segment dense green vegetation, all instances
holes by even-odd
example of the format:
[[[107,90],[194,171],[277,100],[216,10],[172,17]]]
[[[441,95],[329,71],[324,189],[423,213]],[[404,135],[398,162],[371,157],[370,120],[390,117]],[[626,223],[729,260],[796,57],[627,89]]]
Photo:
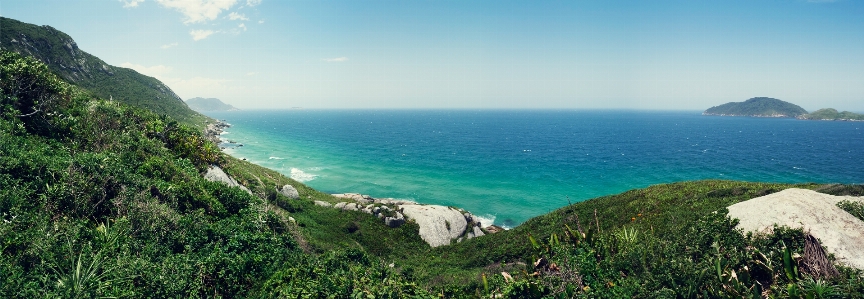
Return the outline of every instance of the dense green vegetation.
[[[755,97],[742,102],[731,102],[710,108],[703,112],[704,115],[742,116],[765,117],[797,117],[808,112],[799,106],[778,99],[763,97]]]
[[[207,117],[193,111],[168,87],[157,79],[140,74],[133,70],[109,65],[100,59],[81,50],[70,36],[49,26],[38,26],[3,17],[0,17],[0,45],[2,49],[33,57],[48,65],[49,69],[65,80],[90,91],[99,98],[110,99],[166,115],[184,124],[196,126],[202,126]]]
[[[238,109],[215,98],[203,98],[197,97],[186,100],[187,105],[192,109],[196,111],[233,111]]]
[[[825,108],[813,112],[808,114],[801,115],[799,118],[803,119],[814,120],[855,120],[864,121],[864,115],[851,112],[847,111],[839,112],[835,109],[831,108]]]
[[[238,297],[272,294],[346,297],[361,294],[396,297],[424,292],[378,260],[350,246],[334,246],[335,250],[322,255],[307,254],[292,232],[293,224],[284,218],[286,211],[273,205],[287,200],[275,193],[267,201],[221,184],[202,180],[201,172],[211,164],[228,164],[215,146],[204,139],[197,130],[151,112],[94,97],[88,92],[64,82],[37,60],[5,51],[0,54],[0,114],[0,258],[0,298],[61,297],[66,298],[119,297]],[[304,205],[289,203],[287,207],[301,210]]]
[[[783,257],[787,249],[790,255],[803,256],[804,233],[799,230],[776,229],[777,234],[766,236],[745,235],[734,229],[735,221],[726,218],[726,206],[791,187],[808,188],[838,195],[848,195],[861,187],[774,184],[721,181],[699,181],[660,185],[578,203],[532,219],[512,230],[446,247],[436,249],[407,265],[414,276],[431,285],[444,288],[454,295],[461,293],[504,293],[529,290],[547,296],[578,296],[612,298],[634,297],[639,298],[679,298],[750,297],[757,289],[776,298],[797,298],[819,285],[828,288],[833,292],[859,298],[864,286],[856,271],[844,268],[840,277],[820,278],[795,269],[791,278],[786,275]],[[765,265],[760,275],[765,281],[742,280],[743,271],[755,276],[754,264]],[[508,271],[516,282],[506,283],[501,271]],[[535,267],[536,260],[545,258],[547,267]],[[795,259],[794,267],[804,267],[802,259]],[[733,270],[740,280],[731,280]],[[486,274],[488,287],[481,282]]]
[[[790,187],[809,188],[832,194],[859,195],[863,187],[705,181],[659,185],[577,203],[533,219],[511,230],[432,249],[419,238],[416,224],[409,223],[393,230],[371,215],[316,206],[312,200],[336,201],[331,196],[312,189],[275,172],[222,154],[194,128],[149,111],[100,98],[92,92],[68,84],[36,59],[0,51],[0,216],[0,298],[184,297],[385,297],[467,297],[712,298],[725,297],[824,298],[838,297],[861,298],[864,288],[861,272],[841,267],[835,275],[825,275],[808,267],[807,238],[803,231],[778,228],[769,236],[744,235],[734,229],[735,221],[726,217],[725,206]],[[202,179],[201,174],[214,163],[251,190],[253,194]],[[284,184],[296,186],[302,198],[293,201],[276,192]]]

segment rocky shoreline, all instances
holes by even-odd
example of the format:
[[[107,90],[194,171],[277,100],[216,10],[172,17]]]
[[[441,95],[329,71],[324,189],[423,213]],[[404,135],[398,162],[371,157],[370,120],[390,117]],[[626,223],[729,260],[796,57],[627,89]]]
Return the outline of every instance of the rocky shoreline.
[[[357,193],[330,194],[343,201],[333,204],[323,201],[314,201],[315,205],[349,211],[358,211],[378,217],[389,227],[396,228],[411,220],[419,225],[419,236],[432,247],[436,247],[451,244],[454,240],[457,242],[503,231],[501,227],[490,224],[484,227],[479,218],[462,209],[437,205],[431,205],[419,204],[415,202],[390,198],[375,198]],[[217,166],[211,166],[204,176],[206,180],[222,182],[232,187],[238,187],[251,194],[250,190],[226,174]],[[220,135],[231,124],[217,119],[217,123],[208,124],[204,130],[205,138],[218,144],[222,143]],[[290,199],[299,199],[298,191],[292,185],[284,185],[279,192]]]
[[[216,120],[216,122],[207,124],[203,132],[206,139],[218,145],[218,144],[222,143],[220,136],[226,128],[230,127],[230,124],[222,120]]]

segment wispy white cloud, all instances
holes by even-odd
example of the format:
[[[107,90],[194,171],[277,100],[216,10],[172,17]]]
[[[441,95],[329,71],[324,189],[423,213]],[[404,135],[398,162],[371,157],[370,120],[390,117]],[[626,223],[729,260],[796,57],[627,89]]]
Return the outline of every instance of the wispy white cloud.
[[[253,76],[259,74],[256,72],[248,72],[244,75],[249,76]]]
[[[131,8],[136,7],[140,4],[139,3],[146,1],[144,0],[118,0],[118,1],[123,3],[123,7],[126,8]]]
[[[195,42],[196,41],[204,39],[215,33],[216,33],[216,31],[210,30],[193,30],[189,32]]]
[[[229,19],[232,20],[240,20],[245,21],[249,20],[245,15],[235,12],[231,12],[228,16]]]
[[[348,58],[346,57],[338,57],[336,58],[328,58],[322,59],[323,61],[330,62],[343,62],[348,61]]]
[[[247,0],[247,5],[251,7],[257,6],[257,5],[261,4],[262,0]]]
[[[134,70],[142,74],[149,76],[154,77],[158,79],[166,74],[170,73],[172,70],[172,68],[167,66],[161,65],[149,66],[144,66],[139,64],[135,64],[128,62],[123,62],[120,66],[125,68],[129,68]]]
[[[166,44],[161,46],[160,48],[163,49],[168,49],[179,45],[179,44],[175,42],[175,43]]]
[[[233,7],[237,2],[237,0],[155,0],[164,7],[176,10],[185,15],[184,23],[188,24],[193,23],[200,23],[210,20],[214,20],[218,17],[220,13]]]
[[[258,24],[262,24],[266,21],[263,20],[260,20],[259,19]]]
[[[242,29],[244,31],[248,30],[247,29],[247,28],[244,23],[242,23],[237,26]]]

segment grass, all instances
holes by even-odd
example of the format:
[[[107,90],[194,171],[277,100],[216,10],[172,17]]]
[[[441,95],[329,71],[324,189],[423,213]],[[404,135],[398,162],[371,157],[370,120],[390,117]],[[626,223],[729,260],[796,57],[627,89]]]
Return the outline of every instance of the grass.
[[[818,279],[798,268],[795,256],[804,253],[804,232],[780,227],[770,236],[747,236],[734,229],[736,222],[725,215],[727,205],[792,187],[807,188],[833,194],[861,194],[863,186],[737,182],[713,180],[664,184],[575,203],[530,220],[514,229],[433,249],[419,238],[417,224],[410,223],[391,229],[373,215],[314,205],[314,201],[337,202],[341,200],[262,167],[224,155],[195,130],[164,116],[122,104],[100,100],[63,81],[36,60],[0,51],[0,186],[0,274],[0,298],[59,297],[353,297],[491,297],[696,298],[741,297],[764,294],[778,298],[834,296],[861,298],[864,290],[861,272],[840,267],[841,276]],[[202,179],[202,172],[215,163],[254,193]],[[288,199],[277,192],[286,183],[297,188],[300,199]],[[37,111],[36,117],[22,117],[22,111]]]

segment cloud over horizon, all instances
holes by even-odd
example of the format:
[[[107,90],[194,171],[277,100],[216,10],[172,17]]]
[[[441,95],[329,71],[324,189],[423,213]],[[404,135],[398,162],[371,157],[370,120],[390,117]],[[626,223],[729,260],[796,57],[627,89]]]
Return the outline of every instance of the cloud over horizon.
[[[348,61],[348,58],[346,57],[338,57],[336,58],[328,58],[322,59],[323,61],[328,62],[343,62]]]

